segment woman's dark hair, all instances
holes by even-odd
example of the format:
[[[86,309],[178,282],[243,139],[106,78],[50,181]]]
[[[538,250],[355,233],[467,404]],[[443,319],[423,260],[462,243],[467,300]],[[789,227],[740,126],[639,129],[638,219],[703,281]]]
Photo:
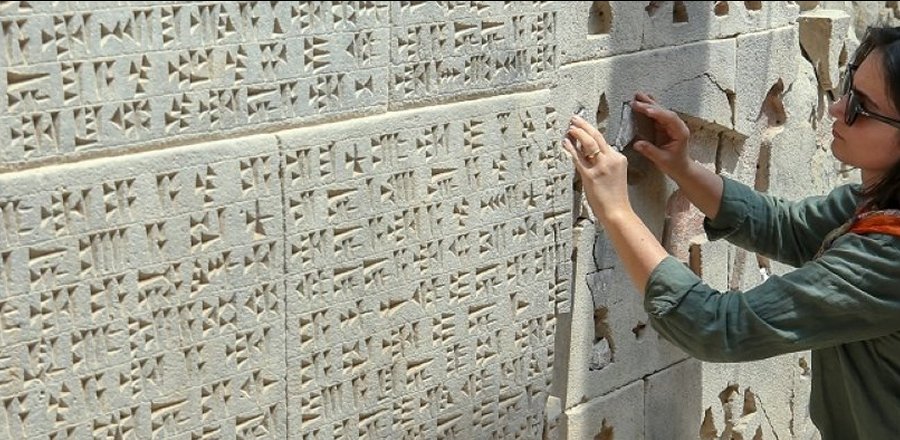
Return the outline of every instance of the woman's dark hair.
[[[882,55],[882,66],[885,76],[888,95],[895,109],[900,110],[900,27],[869,27],[853,59],[853,64],[858,66],[869,53],[876,50]],[[867,208],[876,209],[900,209],[900,163],[896,163],[885,175],[882,179],[870,187],[861,190],[857,193],[866,200]],[[896,138],[900,140],[900,135]]]

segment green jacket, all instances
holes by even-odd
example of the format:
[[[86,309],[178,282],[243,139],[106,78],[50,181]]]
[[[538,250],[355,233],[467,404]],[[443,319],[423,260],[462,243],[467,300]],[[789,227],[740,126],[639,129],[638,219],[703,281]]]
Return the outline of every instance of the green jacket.
[[[799,268],[783,276],[770,276],[765,282],[745,292],[721,292],[711,288],[679,261],[668,256],[652,271],[646,288],[644,304],[653,327],[667,339],[698,359],[717,362],[749,361],[797,351],[812,350],[810,414],[824,439],[900,439],[900,238],[881,234],[846,234],[838,238],[826,252],[815,258],[826,234],[850,220],[859,202],[850,185],[838,187],[826,196],[808,198],[798,202],[788,202],[762,194],[738,182],[724,178],[724,191],[719,213],[714,221],[706,219],[704,226],[710,241],[724,238],[738,246]]]

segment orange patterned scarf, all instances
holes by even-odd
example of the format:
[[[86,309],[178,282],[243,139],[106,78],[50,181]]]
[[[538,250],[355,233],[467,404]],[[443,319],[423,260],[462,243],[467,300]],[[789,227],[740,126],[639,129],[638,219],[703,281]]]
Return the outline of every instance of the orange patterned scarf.
[[[834,242],[838,238],[848,232],[859,234],[877,233],[891,235],[896,237],[900,237],[900,210],[878,210],[874,211],[868,211],[856,214],[845,224],[829,233],[823,241],[822,245],[814,258],[821,256]]]
[[[848,232],[858,233],[856,234],[877,233],[886,234],[900,237],[900,211],[896,210],[885,210],[883,211],[871,211],[858,215],[856,221],[850,228]]]

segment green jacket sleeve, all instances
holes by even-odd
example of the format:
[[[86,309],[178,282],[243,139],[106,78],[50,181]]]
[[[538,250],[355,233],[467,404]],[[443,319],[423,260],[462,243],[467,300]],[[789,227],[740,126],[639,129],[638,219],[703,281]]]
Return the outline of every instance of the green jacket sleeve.
[[[723,176],[723,195],[717,216],[714,220],[704,219],[704,227],[709,240],[725,239],[738,246],[792,266],[797,267],[812,258],[818,250],[825,236],[834,229],[840,226],[852,216],[859,202],[858,198],[853,194],[851,185],[840,186],[825,196],[810,197],[800,201],[791,202],[757,192],[743,184]]]
[[[773,276],[759,286],[745,292],[718,292],[704,283],[686,267],[671,256],[662,261],[651,273],[645,292],[644,307],[650,315],[651,325],[664,337],[698,359],[719,362],[734,362],[760,359],[786,353],[819,348],[886,335],[900,330],[900,290],[896,287],[900,274],[900,238],[878,234],[846,234],[835,241],[834,245],[820,257],[783,276]]]

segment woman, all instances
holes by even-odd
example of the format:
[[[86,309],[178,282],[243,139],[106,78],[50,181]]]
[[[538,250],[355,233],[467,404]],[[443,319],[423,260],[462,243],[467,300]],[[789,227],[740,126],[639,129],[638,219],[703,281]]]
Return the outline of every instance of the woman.
[[[580,151],[567,138],[563,143],[582,179],[587,199],[643,299],[653,327],[664,337],[699,359],[722,362],[749,361],[801,350],[812,350],[811,417],[825,439],[877,439],[900,438],[900,210],[900,186],[900,28],[874,28],[867,33],[842,84],[842,97],[828,109],[834,119],[832,151],[837,159],[861,170],[862,185],[844,185],[824,196],[791,203],[761,194],[738,182],[717,175],[690,159],[687,146],[689,130],[676,114],[659,106],[649,95],[637,93],[632,108],[653,120],[657,130],[656,144],[640,140],[634,147],[677,183],[689,200],[705,214],[704,229],[711,240],[725,238],[736,245],[799,268],[783,276],[772,276],[756,288],[743,292],[716,292],[666,252],[631,208],[626,187],[626,158],[608,145],[601,134],[583,119],[575,118],[568,134],[581,143]]]

